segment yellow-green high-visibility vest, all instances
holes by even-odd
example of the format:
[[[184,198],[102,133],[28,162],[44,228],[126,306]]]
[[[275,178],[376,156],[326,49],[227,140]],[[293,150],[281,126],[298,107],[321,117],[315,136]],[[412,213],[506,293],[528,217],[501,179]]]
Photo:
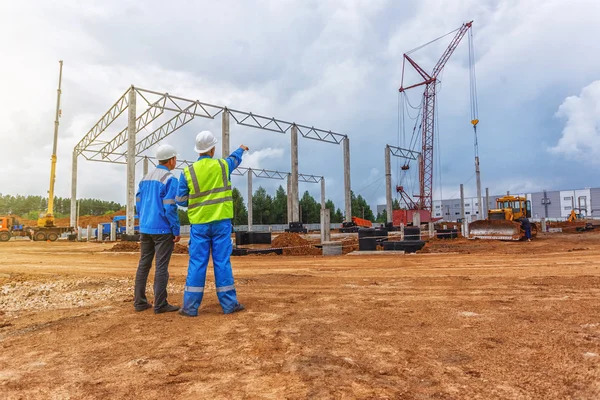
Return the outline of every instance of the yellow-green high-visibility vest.
[[[233,206],[231,184],[229,180],[229,167],[227,161],[222,159],[202,158],[194,163],[191,167],[185,167],[184,172],[188,186],[189,191],[188,210],[188,216],[191,224],[202,224],[220,220],[229,219],[233,219]]]

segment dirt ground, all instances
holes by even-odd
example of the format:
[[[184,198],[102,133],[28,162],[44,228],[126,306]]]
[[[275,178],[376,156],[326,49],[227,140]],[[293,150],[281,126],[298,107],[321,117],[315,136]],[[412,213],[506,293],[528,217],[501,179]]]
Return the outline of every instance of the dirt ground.
[[[133,279],[138,257],[135,253],[104,252],[114,244],[12,241],[0,244],[0,398],[16,399],[169,398],[257,399],[345,399],[364,398],[403,399],[600,399],[600,231],[582,234],[547,234],[530,243],[431,240],[419,255],[259,256],[232,258],[238,296],[248,310],[231,315],[222,315],[214,290],[214,280],[210,271],[199,318],[186,318],[173,314],[154,315],[151,310],[135,313],[132,304]],[[174,254],[170,270],[169,299],[173,304],[181,304],[188,254]]]

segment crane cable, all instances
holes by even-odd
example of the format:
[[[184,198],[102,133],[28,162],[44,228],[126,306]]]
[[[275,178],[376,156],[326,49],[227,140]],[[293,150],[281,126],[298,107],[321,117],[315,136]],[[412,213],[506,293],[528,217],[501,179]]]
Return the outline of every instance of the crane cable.
[[[471,114],[471,122],[473,126],[474,132],[474,146],[475,156],[479,158],[478,148],[477,125],[479,121],[478,118],[478,112],[477,89],[476,84],[475,61],[473,41],[473,27],[469,31],[468,44],[469,42],[469,61],[470,83],[470,92]]]

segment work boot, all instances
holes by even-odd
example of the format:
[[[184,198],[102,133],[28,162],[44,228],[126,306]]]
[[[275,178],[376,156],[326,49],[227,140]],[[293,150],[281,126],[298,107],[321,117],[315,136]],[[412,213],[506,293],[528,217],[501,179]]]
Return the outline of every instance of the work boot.
[[[192,315],[187,313],[182,309],[180,309],[178,313],[182,316],[187,317],[196,317],[199,315]]]
[[[176,306],[169,304],[166,305],[154,311],[155,314],[159,314],[169,312],[174,312],[179,310],[181,308],[178,306]]]
[[[226,314],[229,314],[245,310],[245,308],[242,304],[239,303],[233,308],[234,309]]]
[[[146,310],[150,308],[152,308],[152,304],[148,303],[144,304],[145,305],[135,307],[135,311],[137,312],[141,312]]]

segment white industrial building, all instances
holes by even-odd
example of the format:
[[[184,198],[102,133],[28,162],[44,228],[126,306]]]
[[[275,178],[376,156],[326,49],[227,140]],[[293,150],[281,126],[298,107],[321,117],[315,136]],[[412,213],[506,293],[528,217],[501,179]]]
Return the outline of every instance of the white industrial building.
[[[513,195],[526,196],[531,202],[533,219],[564,220],[569,216],[572,210],[586,218],[600,218],[600,188],[582,188],[584,189],[552,190],[530,193],[509,193]],[[478,216],[478,201],[476,197],[464,197],[464,216],[462,215],[461,198],[454,199],[434,200],[432,214],[433,218],[441,218],[445,221],[455,221],[462,218],[469,220],[484,219],[487,215],[487,210],[495,208],[496,198],[504,196],[507,194],[489,195],[489,202],[487,206],[485,193],[482,197],[483,205],[482,210],[484,215]],[[378,205],[377,210],[385,208],[385,205]]]

